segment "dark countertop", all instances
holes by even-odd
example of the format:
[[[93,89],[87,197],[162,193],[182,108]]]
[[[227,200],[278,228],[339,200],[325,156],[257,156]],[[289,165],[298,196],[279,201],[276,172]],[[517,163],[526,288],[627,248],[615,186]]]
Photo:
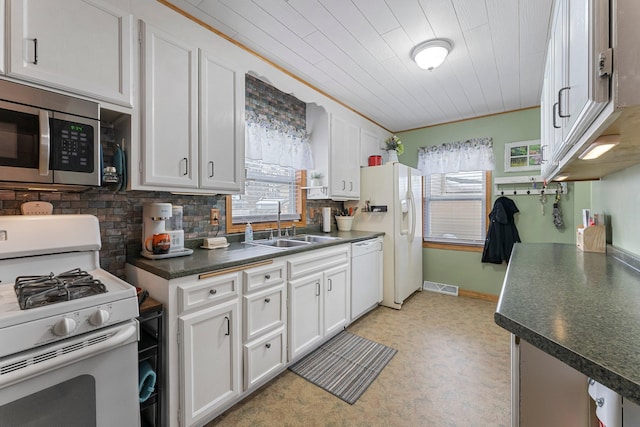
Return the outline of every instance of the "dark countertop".
[[[221,249],[203,249],[199,247],[202,240],[198,240],[195,245],[187,243],[187,247],[193,247],[194,251],[192,255],[163,259],[150,260],[139,255],[139,248],[128,250],[127,262],[135,266],[168,280],[191,275],[205,273],[233,267],[240,266],[281,256],[287,256],[311,250],[360,241],[383,235],[381,232],[353,231],[346,232],[337,231],[329,233],[307,233],[341,238],[327,243],[317,243],[283,249],[254,245],[250,245],[236,241],[229,237],[229,246]]]
[[[518,243],[514,248],[494,318],[497,324],[542,350],[640,405],[640,263],[636,257],[611,246],[607,247],[608,254],[583,252],[569,244]]]

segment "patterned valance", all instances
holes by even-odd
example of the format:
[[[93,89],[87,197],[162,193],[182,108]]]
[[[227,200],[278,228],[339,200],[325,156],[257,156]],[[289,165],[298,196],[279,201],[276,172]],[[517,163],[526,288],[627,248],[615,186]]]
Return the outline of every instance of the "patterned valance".
[[[492,138],[485,137],[483,138],[475,138],[467,140],[422,147],[418,151],[418,168],[424,175],[465,171],[493,170],[495,167]]]
[[[313,169],[313,162],[309,136],[306,130],[301,130],[262,115],[247,112],[246,125],[245,157],[252,160],[260,160],[265,163],[288,166],[298,169]]]

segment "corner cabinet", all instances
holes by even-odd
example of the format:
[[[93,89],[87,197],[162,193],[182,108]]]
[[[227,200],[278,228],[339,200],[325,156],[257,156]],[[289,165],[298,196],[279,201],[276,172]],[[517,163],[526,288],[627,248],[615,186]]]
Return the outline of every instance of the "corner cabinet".
[[[546,179],[552,179],[560,175],[566,175],[569,180],[596,179],[640,162],[640,147],[634,142],[640,134],[640,127],[634,124],[640,108],[640,86],[637,78],[640,68],[636,58],[640,55],[640,47],[632,41],[637,38],[637,23],[640,18],[640,3],[633,0],[600,1],[596,0],[559,0],[555,2],[541,98],[541,141],[543,149],[542,176]],[[596,160],[582,160],[578,157],[599,137],[604,135],[620,135],[620,145]]]
[[[212,55],[169,34],[160,29],[141,21],[142,46],[142,80],[144,107],[143,111],[142,166],[139,189],[184,191],[196,193],[240,193],[244,188],[244,74],[235,68],[225,65]]]
[[[23,0],[8,0],[7,63],[7,74],[12,77],[127,106],[132,106],[131,91],[131,74],[132,16],[118,10],[108,3],[98,0],[49,0],[45,1]]]

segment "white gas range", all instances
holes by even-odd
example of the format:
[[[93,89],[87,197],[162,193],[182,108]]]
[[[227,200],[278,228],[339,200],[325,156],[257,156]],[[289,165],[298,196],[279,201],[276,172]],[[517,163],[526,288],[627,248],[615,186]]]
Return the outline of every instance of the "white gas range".
[[[98,252],[101,246],[99,223],[94,215],[55,215],[51,216],[0,216],[0,344],[0,425],[63,425],[68,426],[139,425],[137,352],[138,330],[138,307],[135,287],[100,268]],[[36,411],[28,410],[35,401],[48,403]],[[81,410],[76,402],[77,398],[84,403]]]

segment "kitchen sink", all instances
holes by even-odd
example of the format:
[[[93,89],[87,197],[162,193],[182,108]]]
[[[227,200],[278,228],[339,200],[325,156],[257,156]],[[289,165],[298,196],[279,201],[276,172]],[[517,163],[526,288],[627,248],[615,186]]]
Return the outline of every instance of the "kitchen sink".
[[[299,235],[289,238],[292,240],[313,243],[323,243],[337,240],[341,239],[337,237],[303,234]]]
[[[282,239],[263,239],[259,240],[254,240],[251,244],[281,248],[285,248],[303,246],[308,245],[312,242],[298,240]]]

